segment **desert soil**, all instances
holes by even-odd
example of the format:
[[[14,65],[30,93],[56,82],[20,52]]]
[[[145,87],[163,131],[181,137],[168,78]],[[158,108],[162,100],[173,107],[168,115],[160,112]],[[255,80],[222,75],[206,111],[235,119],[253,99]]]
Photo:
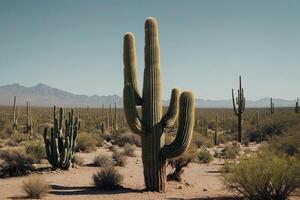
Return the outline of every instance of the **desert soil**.
[[[168,199],[172,200],[187,199],[197,199],[201,200],[212,199],[234,199],[234,194],[228,192],[223,186],[219,171],[221,164],[219,160],[216,160],[209,165],[205,164],[191,163],[185,170],[183,177],[186,183],[168,182],[168,189],[166,193],[150,192],[143,191],[144,186],[141,157],[141,153],[140,148],[136,150],[137,157],[128,157],[128,162],[126,167],[117,167],[117,170],[125,177],[122,185],[125,189],[120,189],[116,191],[98,191],[93,189],[91,176],[98,170],[97,167],[92,167],[88,166],[92,161],[95,155],[100,153],[111,154],[109,150],[105,148],[99,148],[96,152],[88,153],[78,153],[77,155],[84,159],[84,165],[68,171],[42,172],[44,174],[33,174],[28,176],[0,179],[0,199],[21,199],[25,196],[21,188],[22,182],[30,176],[43,176],[52,188],[50,194],[43,199],[51,199],[72,200],[76,199],[81,200],[95,199],[99,200],[114,199],[145,199]]]

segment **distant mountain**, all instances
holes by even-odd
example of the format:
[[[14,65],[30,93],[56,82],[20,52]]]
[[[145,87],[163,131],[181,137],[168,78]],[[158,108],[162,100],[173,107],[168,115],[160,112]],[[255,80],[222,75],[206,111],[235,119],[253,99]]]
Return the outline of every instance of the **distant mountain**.
[[[109,104],[113,104],[116,102],[119,107],[122,106],[122,98],[117,95],[100,96],[96,95],[91,96],[83,95],[78,95],[51,87],[47,85],[40,83],[32,87],[26,87],[16,84],[7,85],[0,87],[0,105],[12,105],[13,101],[13,96],[17,96],[17,105],[25,105],[26,101],[30,100],[32,106],[43,106],[47,107],[55,105],[61,106],[84,107],[88,106],[93,107],[101,107],[103,103],[107,106]]]
[[[17,105],[25,105],[26,101],[30,100],[32,106],[45,106],[47,107],[55,105],[67,107],[84,107],[88,106],[93,107],[99,107],[103,104],[107,105],[116,102],[118,107],[122,107],[122,97],[115,95],[102,96],[94,95],[90,96],[84,95],[79,95],[75,94],[65,91],[50,87],[50,86],[40,83],[32,87],[25,87],[16,83],[10,85],[0,86],[0,105],[12,105],[13,101],[13,96],[17,96]],[[196,106],[204,108],[232,108],[232,100],[212,100],[196,99]],[[246,102],[246,107],[269,107],[270,103],[270,98],[263,98],[256,101],[248,100]],[[274,98],[273,101],[276,107],[294,107],[296,101],[292,100],[278,99]],[[168,105],[168,101],[164,101],[164,105]]]

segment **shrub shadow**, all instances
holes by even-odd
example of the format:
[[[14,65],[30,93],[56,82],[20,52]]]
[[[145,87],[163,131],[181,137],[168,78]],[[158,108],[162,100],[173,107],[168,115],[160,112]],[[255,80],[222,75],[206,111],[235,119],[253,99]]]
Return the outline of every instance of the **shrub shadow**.
[[[140,193],[146,190],[143,190],[134,189],[123,187],[121,186],[112,190],[100,190],[96,189],[92,186],[77,186],[73,187],[56,185],[51,185],[52,191],[49,193],[56,195],[87,195],[106,194],[115,194],[134,193]]]

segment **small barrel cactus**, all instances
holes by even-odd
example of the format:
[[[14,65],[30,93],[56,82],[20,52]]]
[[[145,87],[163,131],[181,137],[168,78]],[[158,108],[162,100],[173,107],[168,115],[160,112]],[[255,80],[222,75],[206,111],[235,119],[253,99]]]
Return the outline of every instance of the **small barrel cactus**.
[[[124,80],[123,101],[125,114],[128,125],[134,133],[141,135],[142,141],[142,158],[144,170],[144,179],[147,191],[157,191],[162,192],[166,190],[166,159],[177,157],[184,153],[188,147],[192,137],[194,122],[194,95],[190,92],[184,92],[180,95],[179,89],[174,89],[173,88],[169,108],[163,116],[162,93],[162,85],[160,67],[160,54],[157,23],[154,18],[148,18],[145,23],[145,61],[144,80],[143,93],[141,94],[139,90],[137,75],[137,69],[135,43],[135,39],[133,33],[126,33],[124,37],[124,50],[123,54],[124,62]],[[175,139],[171,144],[165,145],[164,128],[171,127],[176,121],[178,113],[178,131]],[[136,106],[141,106],[141,118],[136,107]]]
[[[53,116],[54,120],[53,125],[50,132],[50,138],[47,126],[44,130],[44,139],[47,157],[49,162],[53,168],[58,168],[66,170],[70,167],[72,159],[74,158],[75,152],[76,140],[78,132],[80,125],[79,117],[73,117],[73,109],[68,113],[68,117],[64,120],[64,115],[63,108],[59,108],[59,118],[56,117],[56,108],[54,105],[54,112]]]

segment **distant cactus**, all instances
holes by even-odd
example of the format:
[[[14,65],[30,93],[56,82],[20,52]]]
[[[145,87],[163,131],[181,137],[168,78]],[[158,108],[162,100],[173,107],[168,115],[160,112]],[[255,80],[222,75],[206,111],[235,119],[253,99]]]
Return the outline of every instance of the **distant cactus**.
[[[30,103],[31,102],[27,101],[27,108],[26,123],[25,132],[28,136],[29,137],[33,135],[33,130],[32,121],[31,108]]]
[[[299,113],[299,99],[298,97],[296,102],[295,109],[295,113]]]
[[[214,141],[214,145],[217,145],[218,143],[218,115],[216,114],[215,129]]]
[[[241,144],[242,143],[242,139],[243,123],[243,114],[245,110],[245,100],[246,102],[244,95],[244,91],[242,87],[241,80],[241,75],[239,78],[239,83],[238,96],[235,101],[234,92],[232,88],[232,99],[234,112],[235,114],[238,118],[238,140]],[[236,106],[237,104],[237,108]]]
[[[142,157],[144,169],[144,178],[147,191],[166,191],[166,159],[177,157],[184,153],[188,147],[192,137],[194,122],[194,95],[190,92],[184,92],[180,95],[179,90],[175,89],[172,90],[171,98],[169,108],[163,116],[162,99],[162,88],[160,66],[160,54],[157,23],[154,18],[148,18],[145,23],[145,59],[144,82],[143,91],[141,96],[138,85],[136,56],[135,43],[135,39],[133,33],[126,33],[124,37],[124,84],[123,97],[124,109],[127,122],[132,131],[142,136]],[[179,111],[178,122],[178,131],[175,139],[170,145],[165,145],[164,128],[172,126],[175,122]],[[141,105],[141,110],[142,116],[140,117],[136,106]]]
[[[63,108],[59,108],[59,118],[56,117],[56,108],[54,105],[53,117],[54,121],[50,133],[50,138],[49,136],[47,126],[44,130],[44,139],[46,152],[49,163],[51,164],[53,168],[58,168],[66,170],[70,167],[72,159],[74,158],[75,152],[76,140],[78,132],[80,125],[79,117],[74,118],[73,113],[73,109],[68,113],[68,117],[64,121],[64,115]]]
[[[13,109],[13,130],[14,130],[16,131],[18,127],[18,121],[20,113],[20,107],[18,107],[18,111],[17,113],[16,102],[16,96],[14,96]]]
[[[118,130],[117,119],[117,105],[115,101],[114,115],[114,126],[113,124],[114,131],[117,131]]]
[[[273,114],[274,112],[274,103],[272,97],[270,100],[270,113]]]

